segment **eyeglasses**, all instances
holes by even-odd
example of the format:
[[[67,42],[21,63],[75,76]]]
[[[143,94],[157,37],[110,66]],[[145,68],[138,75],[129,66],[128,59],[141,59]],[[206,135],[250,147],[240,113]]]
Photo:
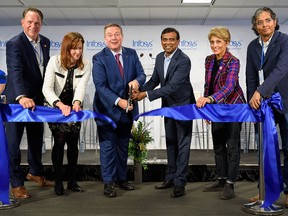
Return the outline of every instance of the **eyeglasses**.
[[[264,20],[261,20],[256,22],[256,25],[259,26],[263,25],[265,21],[266,24],[272,23],[271,22],[274,20],[272,18],[268,18],[263,21]]]

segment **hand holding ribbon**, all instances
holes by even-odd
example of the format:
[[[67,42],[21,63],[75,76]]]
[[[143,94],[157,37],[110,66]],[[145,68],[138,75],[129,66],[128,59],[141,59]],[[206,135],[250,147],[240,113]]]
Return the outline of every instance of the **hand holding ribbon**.
[[[281,167],[278,143],[277,132],[273,114],[272,107],[282,110],[281,97],[279,93],[274,93],[271,98],[262,101],[261,106],[261,110],[252,109],[250,105],[246,104],[207,104],[201,108],[197,108],[196,104],[191,104],[182,106],[166,107],[146,112],[139,115],[134,118],[136,120],[142,116],[164,116],[168,118],[172,118],[178,120],[184,120],[205,119],[214,122],[263,122],[263,143],[264,155],[263,159],[264,171],[265,193],[265,199],[262,207],[269,207],[279,198],[280,194],[283,190],[283,182],[281,174]]]

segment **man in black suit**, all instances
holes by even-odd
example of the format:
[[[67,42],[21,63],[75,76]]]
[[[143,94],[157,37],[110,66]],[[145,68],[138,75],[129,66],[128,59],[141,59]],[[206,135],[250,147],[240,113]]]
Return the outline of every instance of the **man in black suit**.
[[[190,76],[191,62],[188,56],[181,51],[178,47],[180,40],[179,32],[173,28],[167,28],[162,31],[161,38],[161,42],[164,52],[162,52],[157,55],[154,69],[152,76],[148,82],[141,88],[141,92],[134,92],[134,99],[141,100],[146,97],[151,101],[162,97],[162,107],[168,107],[177,106],[195,103],[195,99],[192,86],[190,80]],[[165,180],[162,184],[155,186],[155,189],[165,189],[175,186],[170,196],[172,198],[182,196],[185,194],[186,177],[187,174],[189,158],[192,133],[192,121],[181,121],[168,118],[164,119],[165,124],[166,142],[168,165],[168,170],[166,174]],[[160,84],[160,88],[156,89],[155,88]]]
[[[275,13],[269,8],[265,7],[257,9],[252,19],[252,29],[258,37],[251,42],[248,46],[247,53],[246,74],[247,96],[249,103],[253,109],[260,109],[261,98],[270,98],[273,93],[278,92],[281,96],[284,109],[282,110],[277,110],[273,108],[275,121],[279,125],[282,144],[282,149],[284,157],[284,167],[283,178],[285,185],[284,191],[285,195],[285,204],[288,208],[288,90],[287,86],[288,80],[288,63],[287,59],[288,53],[288,35],[280,32],[277,18]],[[250,199],[250,201],[257,201],[259,196]]]
[[[29,7],[24,10],[21,22],[23,28],[22,32],[8,41],[6,45],[6,58],[8,77],[5,92],[7,98],[7,102],[11,104],[19,104],[24,108],[35,109],[36,105],[43,105],[42,85],[46,66],[49,59],[50,42],[49,39],[39,34],[42,25],[43,15],[41,11],[33,7]],[[43,166],[41,160],[42,153],[43,135],[44,126],[43,123],[13,123],[11,122],[6,124],[6,132],[10,162],[10,174],[11,194],[16,198],[28,198],[31,196],[27,191],[24,185],[24,179],[22,175],[20,167],[21,159],[20,145],[24,129],[26,128],[28,148],[28,154],[29,172],[26,178],[37,183],[41,187],[50,186],[51,184],[45,180]]]

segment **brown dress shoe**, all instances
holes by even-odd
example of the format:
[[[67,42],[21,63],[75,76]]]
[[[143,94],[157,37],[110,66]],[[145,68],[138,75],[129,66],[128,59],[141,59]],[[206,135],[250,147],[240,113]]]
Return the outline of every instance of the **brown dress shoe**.
[[[20,187],[12,188],[11,191],[12,196],[13,196],[18,199],[26,199],[31,197],[30,193],[29,195],[25,187],[23,186],[18,186]]]
[[[54,185],[51,182],[47,181],[46,180],[44,176],[35,176],[29,173],[28,173],[26,177],[29,180],[35,182],[41,187],[50,187]]]

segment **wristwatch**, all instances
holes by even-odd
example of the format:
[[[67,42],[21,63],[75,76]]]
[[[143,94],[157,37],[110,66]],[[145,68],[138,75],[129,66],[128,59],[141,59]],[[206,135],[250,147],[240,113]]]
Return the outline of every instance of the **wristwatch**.
[[[211,96],[206,97],[209,99],[211,104],[215,101],[214,100]]]

